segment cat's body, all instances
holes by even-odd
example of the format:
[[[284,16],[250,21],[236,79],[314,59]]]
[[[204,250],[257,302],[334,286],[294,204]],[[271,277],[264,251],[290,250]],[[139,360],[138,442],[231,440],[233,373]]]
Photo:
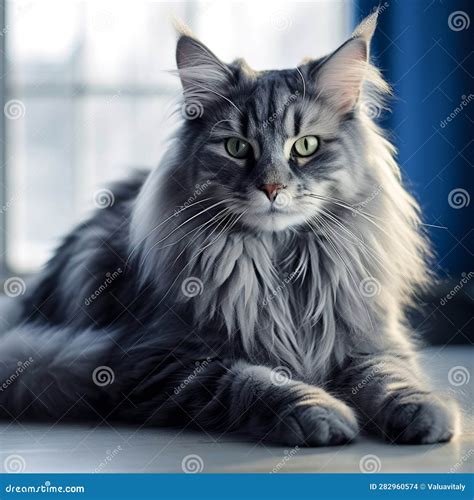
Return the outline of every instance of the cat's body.
[[[455,414],[430,393],[418,371],[405,318],[405,307],[410,304],[414,286],[426,282],[426,244],[419,231],[416,202],[401,188],[392,148],[372,121],[356,109],[363,79],[369,79],[366,62],[362,78],[358,75],[372,31],[369,19],[367,26],[329,58],[309,63],[294,70],[255,73],[239,61],[227,67],[195,40],[183,34],[178,44],[178,62],[187,106],[199,104],[198,116],[185,122],[158,169],[112,187],[114,205],[99,211],[69,236],[25,298],[21,324],[0,338],[0,378],[7,378],[18,362],[32,357],[34,361],[22,376],[22,382],[0,393],[0,407],[5,415],[59,418],[115,418],[150,424],[190,426],[218,432],[237,431],[259,440],[305,445],[337,444],[354,438],[360,426],[398,442],[435,442],[449,439],[455,431]],[[115,380],[107,385],[96,379],[101,370]],[[375,72],[370,76],[373,87],[384,88]],[[333,75],[346,70],[346,80]]]

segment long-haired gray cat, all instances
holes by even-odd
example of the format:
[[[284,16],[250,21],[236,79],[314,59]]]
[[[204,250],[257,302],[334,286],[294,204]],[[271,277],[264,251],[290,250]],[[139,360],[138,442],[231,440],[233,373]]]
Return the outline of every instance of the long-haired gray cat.
[[[177,45],[177,65],[183,88],[185,118],[158,169],[110,187],[115,201],[79,226],[66,239],[24,298],[21,321],[0,339],[0,380],[8,379],[22,361],[32,359],[14,382],[0,392],[0,413],[5,417],[63,419],[97,418],[126,420],[140,425],[168,425],[222,432],[236,432],[251,438],[290,445],[334,445],[352,440],[361,429],[399,443],[431,443],[449,440],[456,431],[456,411],[431,392],[418,368],[404,309],[411,304],[414,290],[427,282],[427,244],[421,233],[417,203],[402,187],[393,148],[365,110],[379,106],[388,89],[377,70],[368,62],[370,41],[376,21],[376,14],[364,20],[350,39],[329,56],[282,71],[253,71],[242,59],[226,65],[191,35],[182,32]]]

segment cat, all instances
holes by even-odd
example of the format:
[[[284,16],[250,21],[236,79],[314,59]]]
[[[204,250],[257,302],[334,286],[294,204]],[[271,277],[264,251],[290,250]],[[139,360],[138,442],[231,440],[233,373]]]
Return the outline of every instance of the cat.
[[[402,186],[394,148],[366,110],[383,108],[390,89],[369,60],[370,44],[378,14],[367,17],[344,44],[325,58],[308,60],[289,70],[255,71],[242,59],[226,65],[185,29],[180,33],[176,48],[177,70],[183,88],[182,123],[157,169],[138,173],[110,187],[113,200],[70,233],[23,297],[21,316],[16,325],[0,337],[0,380],[8,379],[25,359],[29,365],[0,395],[0,414],[5,418],[26,418],[62,420],[101,419],[241,435],[254,441],[303,446],[329,446],[350,442],[363,431],[397,443],[436,443],[450,440],[456,433],[458,418],[455,407],[432,392],[418,366],[414,337],[405,316],[417,290],[429,283],[429,246],[421,227],[418,204]]]

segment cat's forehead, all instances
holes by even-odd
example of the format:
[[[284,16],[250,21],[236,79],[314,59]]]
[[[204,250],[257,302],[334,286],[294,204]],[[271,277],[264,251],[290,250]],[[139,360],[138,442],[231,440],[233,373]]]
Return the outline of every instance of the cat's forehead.
[[[283,70],[274,70],[254,72],[243,80],[232,96],[234,105],[229,109],[225,127],[231,127],[233,131],[244,137],[291,137],[300,135],[304,131],[310,132],[311,127],[319,123],[320,127],[323,121],[329,130],[333,130],[337,125],[337,120],[325,108],[323,99],[317,96],[315,90],[305,79],[302,72],[297,68]]]

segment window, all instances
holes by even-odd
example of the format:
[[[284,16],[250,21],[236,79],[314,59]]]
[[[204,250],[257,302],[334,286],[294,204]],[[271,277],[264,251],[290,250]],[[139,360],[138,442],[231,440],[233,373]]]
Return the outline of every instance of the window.
[[[304,55],[317,57],[331,50],[347,36],[350,27],[351,13],[345,1],[283,2],[182,1],[171,2],[136,0],[69,1],[59,0],[9,0],[4,3],[5,14],[1,41],[7,50],[3,57],[3,123],[5,131],[2,211],[4,262],[12,273],[34,271],[45,261],[70,227],[94,207],[94,193],[109,180],[122,177],[131,167],[154,167],[159,160],[164,148],[164,141],[178,121],[173,111],[179,101],[179,83],[166,71],[174,68],[175,35],[171,20],[175,16],[185,20],[197,35],[225,61],[243,55],[255,69],[295,66]]]

